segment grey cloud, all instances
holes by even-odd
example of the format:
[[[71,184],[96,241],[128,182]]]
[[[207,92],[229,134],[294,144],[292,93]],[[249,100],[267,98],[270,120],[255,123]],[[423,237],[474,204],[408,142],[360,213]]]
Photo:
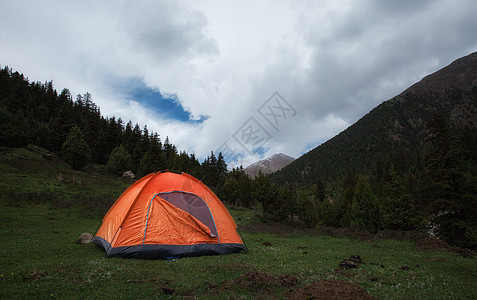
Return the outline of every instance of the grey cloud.
[[[370,0],[367,4],[370,10],[378,11],[376,12],[380,13],[384,13],[404,16],[418,12],[422,12],[430,5],[432,5],[443,1],[429,0],[421,0],[417,1],[413,0],[403,0],[399,1],[391,0]]]
[[[173,61],[179,59],[189,59],[200,55],[211,56],[218,54],[218,49],[215,41],[206,34],[207,18],[202,12],[184,7],[180,7],[178,3],[171,1],[157,1],[153,3],[140,1],[133,1],[123,6],[121,19],[119,27],[125,30],[130,40],[130,46],[139,50],[138,52],[146,51],[149,57],[160,62]]]

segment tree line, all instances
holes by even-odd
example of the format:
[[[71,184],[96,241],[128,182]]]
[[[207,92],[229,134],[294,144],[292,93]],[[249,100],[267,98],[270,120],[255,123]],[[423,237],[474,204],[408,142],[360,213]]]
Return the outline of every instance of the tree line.
[[[309,225],[319,224],[335,227],[349,227],[368,231],[374,233],[384,229],[399,230],[426,230],[442,238],[450,244],[473,249],[477,248],[477,131],[470,129],[466,130],[451,128],[447,119],[443,116],[436,113],[426,127],[429,133],[424,142],[425,146],[422,151],[389,153],[377,157],[367,171],[359,171],[349,170],[345,175],[332,178],[315,177],[315,182],[311,184],[307,183],[297,184],[292,179],[281,184],[282,194],[291,188],[297,196],[295,203],[281,204],[287,196],[269,196],[274,193],[264,192],[263,196],[268,202],[264,207],[264,211],[281,220],[291,220],[292,216],[302,218]],[[263,178],[264,186],[277,190],[278,185],[274,188],[269,179]],[[294,205],[301,202],[301,207],[307,207],[306,211],[300,212]]]
[[[168,137],[163,141],[157,132],[149,131],[147,126],[142,127],[130,121],[126,123],[120,118],[102,116],[99,108],[93,101],[91,93],[79,94],[74,98],[66,87],[58,94],[51,81],[43,83],[29,81],[24,75],[5,67],[0,70],[0,145],[8,147],[23,147],[30,143],[40,146],[60,156],[75,169],[80,170],[89,163],[104,165],[106,171],[119,175],[129,169],[139,176],[161,170],[180,170],[202,178],[213,187],[218,186],[227,170],[227,166],[221,153],[217,155],[212,152],[201,164],[194,155],[178,150],[176,146],[170,142]]]

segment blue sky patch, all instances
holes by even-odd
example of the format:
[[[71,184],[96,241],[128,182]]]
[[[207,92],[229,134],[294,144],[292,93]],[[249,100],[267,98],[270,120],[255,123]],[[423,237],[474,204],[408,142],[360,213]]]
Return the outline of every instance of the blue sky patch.
[[[164,118],[177,120],[183,122],[196,123],[200,123],[206,120],[209,116],[200,116],[200,118],[196,120],[192,119],[190,112],[186,111],[180,103],[176,94],[162,94],[159,90],[149,87],[140,79],[128,79],[120,88],[127,94],[128,98],[135,101],[148,108],[153,110]]]

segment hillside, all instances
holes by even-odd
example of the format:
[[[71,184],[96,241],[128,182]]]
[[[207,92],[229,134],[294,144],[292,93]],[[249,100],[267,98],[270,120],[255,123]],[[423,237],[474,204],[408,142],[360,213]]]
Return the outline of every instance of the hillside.
[[[448,119],[451,130],[458,131],[469,130],[474,132],[477,127],[477,53],[473,53],[465,57],[458,59],[449,65],[434,73],[425,77],[420,81],[393,98],[382,103],[354,124],[333,138],[302,156],[274,175],[272,179],[280,184],[290,180],[299,183],[312,183],[319,177],[330,180],[344,176],[347,172],[368,173],[377,161],[386,158],[403,155],[413,159],[423,151],[428,131],[426,124],[430,121],[435,113],[443,116]]]
[[[260,170],[264,174],[269,174],[276,171],[280,170],[292,162],[294,158],[289,156],[282,153],[278,153],[280,154],[275,154],[268,158],[259,161],[250,165],[244,169],[244,172],[252,178],[259,174]]]
[[[0,147],[0,173],[2,177],[0,184],[0,201],[8,206],[23,207],[30,205],[46,205],[53,210],[57,209],[72,208],[79,211],[84,216],[99,218],[103,216],[119,195],[130,185],[131,181],[122,179],[118,176],[110,174],[104,171],[104,167],[99,165],[90,165],[82,171],[73,170],[56,155],[38,146],[30,145],[24,148],[10,148]]]

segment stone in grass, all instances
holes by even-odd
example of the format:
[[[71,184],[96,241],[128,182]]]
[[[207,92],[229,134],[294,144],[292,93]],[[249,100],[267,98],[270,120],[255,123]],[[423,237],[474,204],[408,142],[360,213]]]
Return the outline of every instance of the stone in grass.
[[[84,233],[77,239],[76,243],[79,244],[86,244],[90,243],[93,239],[93,236],[89,233]]]
[[[128,179],[132,180],[136,179],[136,178],[135,174],[131,171],[125,171],[124,173],[123,171],[122,178],[124,179]]]

